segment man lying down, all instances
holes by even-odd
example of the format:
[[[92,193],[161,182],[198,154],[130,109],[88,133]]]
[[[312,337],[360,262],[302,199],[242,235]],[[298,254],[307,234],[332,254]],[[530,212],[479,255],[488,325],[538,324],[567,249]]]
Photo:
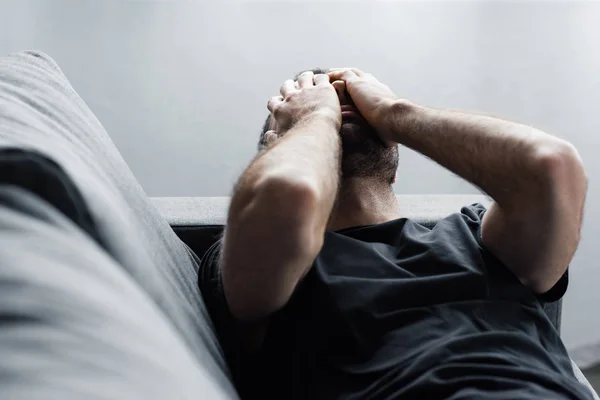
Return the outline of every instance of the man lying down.
[[[199,282],[242,399],[592,399],[592,393],[575,379],[569,358],[557,332],[543,311],[543,304],[563,297],[568,283],[567,268],[578,245],[587,180],[578,152],[571,144],[529,126],[465,112],[433,109],[405,100],[368,73],[354,68],[307,71],[281,85],[280,94],[267,102],[270,112],[259,142],[260,151],[235,185],[223,238],[204,255]],[[398,165],[398,143],[415,150],[480,188],[494,200],[489,208],[473,203],[438,222],[432,230],[406,218],[392,188]]]

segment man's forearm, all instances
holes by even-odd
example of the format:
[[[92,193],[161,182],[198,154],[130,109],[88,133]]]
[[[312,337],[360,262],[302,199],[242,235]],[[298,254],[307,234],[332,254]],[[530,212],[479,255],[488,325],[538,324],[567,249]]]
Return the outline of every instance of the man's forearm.
[[[339,134],[331,124],[315,119],[298,124],[253,161],[241,177],[234,191],[230,205],[220,262],[225,293],[231,311],[236,318],[246,321],[257,321],[280,308],[288,301],[297,283],[308,270],[323,244],[324,234],[337,192],[340,151]]]
[[[288,80],[280,87],[281,96],[273,96],[267,104],[272,119],[270,124],[279,136],[272,132],[264,132],[269,147],[256,157],[240,178],[234,190],[229,209],[219,261],[223,289],[230,312],[240,321],[252,323],[263,322],[274,312],[282,308],[288,301],[298,283],[310,268],[323,245],[325,229],[337,195],[340,170],[340,136],[341,113],[338,95],[326,76],[308,71],[301,74],[296,81]]]
[[[323,244],[325,230],[337,193],[340,151],[339,134],[332,124],[315,118],[297,124],[271,147],[257,157],[242,175],[235,189],[231,200],[220,261],[225,292],[231,312],[240,320],[257,321],[282,307],[288,300],[298,282],[309,269]]]
[[[524,125],[486,116],[456,111],[438,110],[400,102],[390,108],[390,128],[396,141],[428,157],[482,189],[500,204],[510,206],[512,201],[520,195],[525,195],[546,187],[548,175],[544,169],[544,157],[553,155],[568,147],[567,143],[558,138]]]
[[[340,140],[338,132],[326,121],[316,117],[295,126],[289,131],[270,148],[258,156],[241,178],[237,190],[242,190],[250,186],[255,187],[265,180],[271,179],[292,184],[307,185],[313,188],[318,196],[323,212],[329,215],[336,196],[339,181],[340,159]]]

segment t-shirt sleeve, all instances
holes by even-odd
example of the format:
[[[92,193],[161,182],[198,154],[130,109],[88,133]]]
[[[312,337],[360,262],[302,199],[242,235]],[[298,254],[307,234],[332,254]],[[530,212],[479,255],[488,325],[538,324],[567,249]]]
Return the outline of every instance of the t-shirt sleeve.
[[[487,209],[482,203],[474,203],[461,209],[462,216],[466,219],[477,242],[483,254],[485,259],[489,260],[500,268],[504,269],[506,273],[510,274],[512,278],[518,281],[518,278],[513,274],[511,270],[507,267],[487,248],[483,242],[481,234],[481,227],[484,215]],[[534,294],[541,302],[548,303],[555,302],[562,298],[566,292],[568,285],[568,267],[565,272],[553,287],[545,293],[539,294]]]

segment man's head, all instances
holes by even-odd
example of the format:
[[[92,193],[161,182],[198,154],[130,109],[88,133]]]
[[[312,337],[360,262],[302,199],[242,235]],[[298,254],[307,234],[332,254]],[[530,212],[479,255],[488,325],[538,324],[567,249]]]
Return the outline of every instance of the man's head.
[[[354,178],[367,178],[390,184],[394,183],[398,162],[398,147],[387,147],[379,138],[376,132],[366,121],[355,108],[352,100],[344,89],[344,85],[334,84],[338,93],[342,110],[355,112],[343,112],[340,132],[342,147],[342,160],[341,165],[342,181]],[[271,113],[265,121],[260,138],[258,147],[261,151],[267,144],[265,133],[270,130],[277,130],[275,121]],[[312,70],[315,74],[326,74],[326,70],[317,68]],[[298,78],[299,73],[294,79]]]

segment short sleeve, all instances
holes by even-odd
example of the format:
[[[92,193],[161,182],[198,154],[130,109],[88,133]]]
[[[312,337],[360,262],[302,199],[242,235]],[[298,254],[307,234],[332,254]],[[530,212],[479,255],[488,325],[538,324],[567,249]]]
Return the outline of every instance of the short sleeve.
[[[467,220],[471,226],[471,230],[478,244],[481,249],[485,259],[490,260],[492,264],[497,265],[504,270],[520,283],[517,277],[513,274],[511,270],[507,267],[487,248],[483,242],[481,232],[481,226],[484,214],[488,210],[482,203],[474,203],[461,209],[461,213]],[[539,294],[534,294],[539,301],[545,303],[551,303],[560,300],[564,295],[568,287],[568,267],[565,272],[553,287],[545,293]]]
[[[569,272],[568,268],[556,284],[548,291],[544,293],[536,295],[541,302],[546,303],[552,303],[557,301],[561,299],[567,291],[569,279]]]

